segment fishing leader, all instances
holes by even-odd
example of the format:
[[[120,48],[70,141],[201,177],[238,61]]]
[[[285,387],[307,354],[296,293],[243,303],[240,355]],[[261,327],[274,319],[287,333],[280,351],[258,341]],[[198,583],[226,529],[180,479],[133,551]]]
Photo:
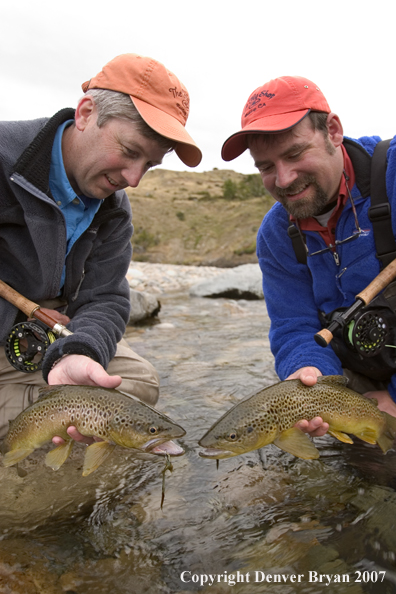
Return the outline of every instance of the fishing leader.
[[[4,345],[12,327],[26,318],[9,302],[0,298],[0,431],[7,432],[7,422],[37,398],[39,388],[48,384],[81,384],[120,389],[152,405],[158,401],[159,377],[153,366],[132,350],[123,338],[130,311],[130,291],[126,276],[131,259],[131,209],[125,187],[136,187],[148,169],[160,164],[167,153],[175,151],[184,164],[194,168],[202,160],[201,152],[185,128],[189,112],[189,94],[180,80],[162,64],[154,59],[130,53],[118,56],[105,65],[99,73],[81,86],[84,92],[75,109],[63,109],[51,117],[31,121],[1,122],[0,127],[0,279],[27,298],[37,303],[71,331],[72,335],[54,340],[42,360],[42,372],[26,373],[11,366],[6,356]],[[68,428],[69,436],[82,441],[88,441],[72,428]]]
[[[356,297],[396,255],[395,233],[396,223],[396,136],[381,150],[383,155],[377,158],[375,172],[373,155],[381,140],[377,135],[353,139],[344,136],[340,118],[332,112],[324,95],[316,84],[303,77],[284,76],[272,80],[253,91],[243,109],[241,129],[226,140],[222,148],[222,159],[230,161],[249,150],[266,189],[276,201],[264,218],[257,236],[257,254],[262,273],[264,294],[271,323],[269,335],[276,370],[281,380],[298,378],[307,385],[315,384],[319,375],[347,375],[349,387],[367,396],[376,398],[380,409],[396,417],[396,311],[395,286],[391,285],[343,328],[339,329],[329,347],[323,348],[315,342],[314,335],[340,315],[355,302]],[[309,421],[301,421],[298,426],[314,435],[324,435],[329,426],[317,417]],[[375,198],[370,180],[379,178],[382,165],[384,178],[384,195]]]

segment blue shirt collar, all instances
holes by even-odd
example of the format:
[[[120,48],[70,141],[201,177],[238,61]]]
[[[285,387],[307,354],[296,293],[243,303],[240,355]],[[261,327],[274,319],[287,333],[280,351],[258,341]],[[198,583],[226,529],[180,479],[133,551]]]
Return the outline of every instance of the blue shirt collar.
[[[67,177],[63,161],[62,150],[62,139],[63,133],[66,127],[73,124],[73,120],[68,120],[60,125],[56,133],[52,149],[49,180],[49,183],[52,194],[55,200],[60,207],[64,207],[76,198],[76,194],[71,186]]]

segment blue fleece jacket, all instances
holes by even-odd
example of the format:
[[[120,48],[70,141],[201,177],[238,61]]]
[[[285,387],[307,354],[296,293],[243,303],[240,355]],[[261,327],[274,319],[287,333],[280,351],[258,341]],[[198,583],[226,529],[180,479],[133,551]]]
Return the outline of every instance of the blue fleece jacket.
[[[307,265],[298,262],[287,232],[289,224],[289,215],[280,203],[276,203],[265,216],[258,233],[257,244],[257,253],[263,276],[263,289],[271,325],[269,336],[277,373],[282,380],[298,369],[307,366],[315,366],[325,375],[342,374],[341,362],[331,348],[321,348],[314,340],[314,336],[321,328],[318,311],[328,313],[338,308],[351,306],[357,294],[365,288],[381,270],[376,254],[373,230],[368,214],[371,199],[362,197],[362,186],[357,181],[351,192],[354,199],[360,225],[364,231],[356,240],[339,246],[337,251],[341,260],[338,267],[331,252],[308,258]],[[386,177],[387,191],[392,213],[392,227],[396,231],[396,136],[391,142],[387,155],[388,164]],[[336,239],[342,240],[352,235],[355,229],[355,221],[349,200],[338,221],[336,228]],[[326,247],[325,242],[317,232],[305,231],[306,241],[310,254]],[[354,141],[366,150],[371,157],[376,144],[382,139],[375,137],[363,137]],[[391,396],[396,402],[396,373],[388,386]]]

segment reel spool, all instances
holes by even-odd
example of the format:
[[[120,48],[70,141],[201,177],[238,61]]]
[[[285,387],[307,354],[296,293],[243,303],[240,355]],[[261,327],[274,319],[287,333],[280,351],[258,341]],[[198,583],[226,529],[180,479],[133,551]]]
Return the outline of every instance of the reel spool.
[[[362,315],[351,321],[345,329],[345,341],[350,349],[357,352],[363,357],[372,357],[378,354],[386,345],[389,334],[389,325],[384,315],[373,310],[363,313]]]
[[[45,329],[37,323],[28,321],[15,325],[11,330],[6,342],[5,349],[6,356],[11,365],[18,370],[27,373],[32,373],[41,369],[43,356],[50,344],[56,340],[55,334],[48,328]]]

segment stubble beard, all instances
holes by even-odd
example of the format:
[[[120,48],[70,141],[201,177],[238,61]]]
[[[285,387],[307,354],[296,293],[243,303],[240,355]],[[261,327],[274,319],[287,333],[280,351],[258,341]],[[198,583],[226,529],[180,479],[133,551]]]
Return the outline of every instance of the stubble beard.
[[[319,184],[313,175],[307,175],[296,180],[286,189],[276,188],[276,199],[280,202],[290,215],[298,219],[304,219],[310,217],[319,215],[328,203],[330,199],[328,195]],[[309,185],[314,189],[314,195],[308,198],[304,198],[294,201],[288,200],[288,195],[291,194],[297,193]]]

